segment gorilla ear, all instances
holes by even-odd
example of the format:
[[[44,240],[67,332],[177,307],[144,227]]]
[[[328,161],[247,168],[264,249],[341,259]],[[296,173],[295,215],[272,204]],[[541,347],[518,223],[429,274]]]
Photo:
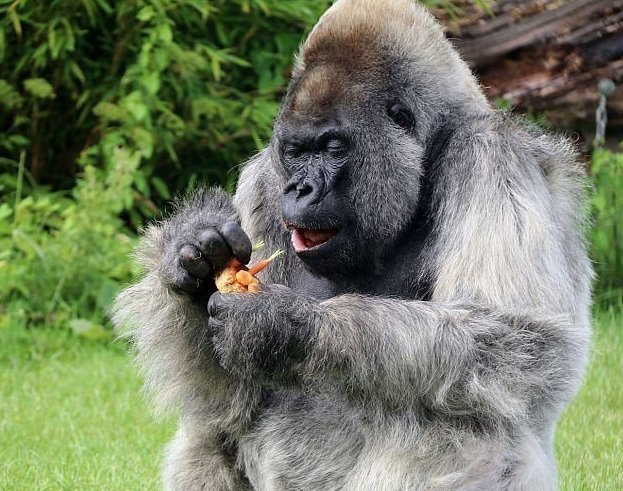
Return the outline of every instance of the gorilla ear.
[[[393,102],[388,105],[387,113],[394,123],[406,130],[411,130],[414,125],[414,116],[412,112],[403,104],[399,102]]]

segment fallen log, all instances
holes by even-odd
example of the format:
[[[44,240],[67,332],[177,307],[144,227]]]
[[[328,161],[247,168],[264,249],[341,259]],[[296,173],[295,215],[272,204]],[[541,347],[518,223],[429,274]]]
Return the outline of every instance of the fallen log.
[[[492,14],[478,9],[469,2],[465,0],[456,3],[462,15],[455,18],[440,10],[435,12],[445,26],[447,34],[470,64],[475,68],[490,99],[501,98],[521,109],[531,108],[544,115],[556,127],[590,130],[594,124],[595,112],[598,102],[597,84],[600,79],[607,78],[615,81],[616,91],[608,100],[609,126],[623,128],[623,0],[499,0],[493,5]]]

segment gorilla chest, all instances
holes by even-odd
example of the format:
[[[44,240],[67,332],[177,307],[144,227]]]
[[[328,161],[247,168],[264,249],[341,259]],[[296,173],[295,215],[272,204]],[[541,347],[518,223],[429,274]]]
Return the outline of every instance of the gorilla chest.
[[[456,482],[445,489],[495,489],[502,469],[506,468],[509,458],[502,443],[479,437],[442,418],[431,421],[429,415],[421,420],[415,412],[378,417],[378,412],[355,405],[334,389],[314,396],[282,391],[263,413],[254,429],[239,441],[239,461],[254,490],[338,490],[382,489],[386,490],[433,489],[438,481]]]
[[[416,270],[408,260],[395,264],[386,264],[383,268],[375,269],[371,268],[365,274],[353,275],[346,277],[338,276],[331,278],[325,278],[317,276],[302,268],[291,271],[288,286],[298,293],[320,300],[325,300],[342,294],[354,294],[375,295],[417,300],[430,300],[430,294],[432,290],[432,276],[423,266]]]
[[[255,489],[335,489],[343,486],[345,478],[355,465],[364,443],[357,412],[347,405],[341,397],[331,394],[315,397],[281,391],[270,403],[270,407],[265,410],[253,431],[240,440],[239,456],[247,475]]]

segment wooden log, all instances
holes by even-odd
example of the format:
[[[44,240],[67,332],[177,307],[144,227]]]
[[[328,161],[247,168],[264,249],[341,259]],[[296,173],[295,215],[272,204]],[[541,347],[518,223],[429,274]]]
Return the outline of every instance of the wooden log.
[[[598,98],[596,87],[600,78],[611,78],[617,85],[617,91],[608,100],[609,125],[623,127],[623,0],[498,0],[493,6],[493,16],[477,9],[467,0],[456,3],[462,14],[459,18],[452,18],[440,11],[435,12],[444,24],[448,35],[467,61],[475,68],[490,99],[503,98],[519,108],[532,108],[544,114],[554,126],[577,128],[592,126]]]

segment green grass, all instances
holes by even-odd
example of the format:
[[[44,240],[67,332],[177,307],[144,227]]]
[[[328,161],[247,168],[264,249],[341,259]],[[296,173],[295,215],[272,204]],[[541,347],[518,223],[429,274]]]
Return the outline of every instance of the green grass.
[[[64,332],[1,327],[0,335],[0,489],[15,490],[80,489],[143,490],[160,488],[159,477],[162,447],[174,430],[172,421],[156,422],[140,393],[140,382],[121,342],[110,345],[80,339]],[[561,489],[570,490],[623,489],[623,324],[621,315],[603,314],[597,315],[592,362],[581,394],[563,416],[557,431],[556,450],[559,462]]]
[[[46,330],[34,331],[0,331],[0,490],[144,490],[160,488],[160,467],[163,444],[173,432],[173,424],[155,421],[140,394],[140,382],[123,346],[116,345],[108,346],[79,339],[72,335]]]
[[[623,314],[610,312],[597,314],[595,319],[593,349],[590,366],[582,388],[578,396],[564,414],[558,425],[556,436],[556,453],[559,465],[560,488],[567,490],[623,490]]]

